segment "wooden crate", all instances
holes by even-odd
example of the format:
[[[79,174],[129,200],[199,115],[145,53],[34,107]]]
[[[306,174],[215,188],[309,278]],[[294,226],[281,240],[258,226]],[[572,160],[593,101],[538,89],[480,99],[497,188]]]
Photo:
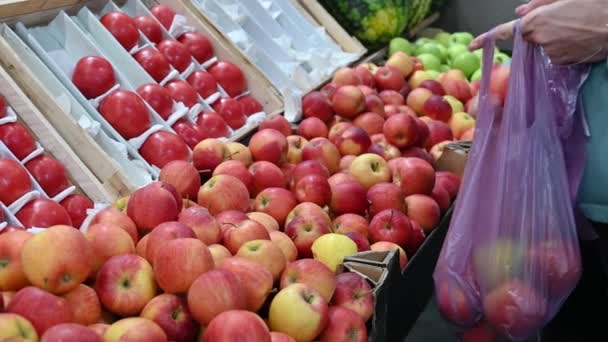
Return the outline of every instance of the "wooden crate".
[[[81,160],[45,117],[13,80],[5,69],[0,66],[0,96],[4,97],[8,105],[16,112],[20,122],[25,124],[38,142],[45,150],[48,154],[61,161],[68,173],[71,183],[76,186],[85,195],[95,202],[102,203],[108,203],[114,201],[119,195],[114,188],[101,183],[97,178]]]

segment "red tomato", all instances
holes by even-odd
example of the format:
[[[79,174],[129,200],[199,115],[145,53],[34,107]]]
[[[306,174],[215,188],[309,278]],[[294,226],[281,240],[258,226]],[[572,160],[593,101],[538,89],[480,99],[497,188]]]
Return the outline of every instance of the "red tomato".
[[[251,96],[247,95],[242,97],[237,100],[240,104],[242,108],[245,115],[249,116],[255,113],[261,112],[265,111],[264,110],[262,106],[256,99]]]
[[[170,73],[171,69],[170,65],[168,61],[163,54],[157,51],[152,48],[144,48],[136,53],[134,56],[135,60],[148,72],[155,81],[160,82]]]
[[[138,29],[153,43],[158,44],[163,38],[163,33],[161,25],[159,24],[157,20],[149,16],[139,16],[134,18],[134,21]]]
[[[36,149],[36,144],[34,139],[30,132],[25,127],[16,121],[15,123],[7,123],[0,126],[0,139],[6,146],[19,160],[23,160],[25,158]]]
[[[27,162],[25,166],[30,173],[49,197],[53,197],[69,187],[69,183],[66,171],[61,162],[54,158],[46,155],[41,155]]]
[[[118,41],[125,49],[130,51],[132,48],[136,46],[139,40],[139,34],[136,23],[131,17],[124,13],[118,12],[110,12],[102,17],[100,20],[103,25]]]
[[[213,57],[213,48],[208,38],[197,32],[188,32],[181,35],[178,39],[179,41],[187,46],[191,54],[199,63],[203,63]]]
[[[0,158],[0,183],[0,202],[7,206],[11,204],[31,190],[32,186],[30,177],[26,169],[18,162],[12,159],[4,158]]]
[[[176,102],[182,102],[185,106],[190,107],[195,106],[198,102],[198,95],[195,89],[185,81],[178,80],[174,80],[165,85],[165,87],[169,93]]]
[[[150,9],[151,13],[156,17],[167,30],[170,28],[174,18],[175,14],[175,12],[168,6],[158,4],[160,5],[156,5]]]
[[[0,98],[0,118],[2,118],[6,116],[7,111],[6,102],[5,104],[5,100],[1,95]]]
[[[173,100],[171,96],[167,90],[158,84],[151,83],[140,86],[137,90],[137,92],[163,119],[167,120],[173,112]]]
[[[204,112],[198,117],[197,123],[203,131],[207,138],[211,138],[228,137],[229,133],[228,126],[223,118],[218,114],[214,112]]]
[[[115,130],[126,139],[130,139],[140,135],[150,128],[151,124],[150,114],[144,102],[136,93],[125,90],[118,90],[113,92],[102,101],[99,108],[101,114]]]
[[[42,228],[47,228],[56,225],[65,225],[72,226],[72,222],[70,217],[66,210],[59,204],[49,199],[43,198],[35,199],[29,202],[15,215],[20,222],[27,228],[35,227]]]
[[[196,90],[201,97],[205,99],[218,91],[217,83],[214,77],[210,74],[204,71],[195,71],[187,78],[187,82]]]
[[[96,98],[102,95],[112,88],[116,83],[113,67],[106,59],[98,56],[88,56],[80,59],[75,66],[72,77],[72,81],[87,99],[91,99]]]
[[[175,131],[179,137],[181,137],[184,141],[190,148],[194,148],[198,143],[206,138],[204,131],[196,124],[185,119],[181,119],[176,122],[172,127]]]
[[[171,40],[167,39],[162,41],[156,46],[158,50],[164,55],[172,66],[181,73],[186,70],[191,63],[191,59],[192,57],[187,47],[183,44],[175,40]]]
[[[60,202],[60,205],[63,206],[68,213],[72,221],[73,227],[80,227],[88,215],[87,214],[87,209],[91,209],[94,207],[94,203],[91,200],[84,196],[79,194],[70,195]]]
[[[233,129],[237,129],[245,125],[247,119],[245,115],[239,102],[231,98],[223,98],[213,103],[213,109],[222,116],[228,125]]]
[[[144,143],[139,151],[142,157],[151,164],[161,168],[171,161],[177,160],[190,161],[190,154],[186,143],[179,137],[171,132],[163,131],[159,131],[152,134]]]
[[[222,61],[212,65],[209,71],[230,97],[235,97],[243,93],[246,88],[246,82],[242,71],[235,65],[229,62]]]

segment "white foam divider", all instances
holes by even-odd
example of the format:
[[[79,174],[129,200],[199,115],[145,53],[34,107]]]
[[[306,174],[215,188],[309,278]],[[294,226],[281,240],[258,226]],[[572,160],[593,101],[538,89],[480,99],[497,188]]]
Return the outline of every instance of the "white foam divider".
[[[3,222],[0,219],[0,231],[4,229],[8,226],[11,225],[18,226],[22,226],[22,225],[19,221],[9,209],[2,203],[0,203],[0,211],[2,211],[4,218]]]
[[[184,117],[189,116],[189,114],[190,110],[181,102],[177,102],[179,103],[174,103],[173,110],[173,112],[166,121],[166,122],[169,126],[173,126],[174,123]]]
[[[6,117],[0,118],[0,125],[2,125],[8,123],[12,123],[17,122],[17,116],[13,109],[11,107],[7,107]]]
[[[41,155],[44,154],[44,149],[37,141],[36,144],[36,149],[33,151],[20,162],[24,165],[28,163],[28,162]]]
[[[58,194],[52,198],[52,200],[58,203],[59,203],[69,196],[75,192],[77,188],[75,187],[77,186],[71,186],[62,191]]]
[[[109,207],[110,207],[110,205],[105,203],[96,203],[93,208],[87,210],[86,212],[87,216],[80,227],[79,228],[82,233],[86,233],[86,232],[90,226],[91,223],[95,216],[101,211]]]

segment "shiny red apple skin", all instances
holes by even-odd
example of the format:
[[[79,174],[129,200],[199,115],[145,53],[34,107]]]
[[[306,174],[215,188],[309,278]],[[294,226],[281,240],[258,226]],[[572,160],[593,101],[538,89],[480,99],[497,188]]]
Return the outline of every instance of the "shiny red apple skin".
[[[49,199],[43,198],[35,199],[29,202],[16,213],[17,219],[27,228],[35,227],[44,228],[57,225],[63,225],[72,226],[72,221],[67,211],[59,204]]]
[[[131,139],[139,136],[151,127],[152,124],[150,114],[144,102],[138,94],[131,91],[119,89],[113,92],[102,101],[99,107],[99,112],[118,133],[126,139]]]
[[[209,60],[213,55],[213,47],[209,39],[203,35],[197,32],[186,32],[178,37],[178,41],[187,46],[190,53],[199,63],[203,63]]]
[[[171,68],[170,64],[166,57],[160,52],[152,48],[145,48],[140,50],[133,56],[135,59],[142,67],[156,82],[160,82],[165,79],[170,72]]]
[[[80,59],[75,66],[72,76],[72,81],[87,99],[91,99],[99,97],[110,89],[116,84],[116,80],[112,66],[107,60],[99,56],[87,56]]]
[[[190,160],[190,152],[187,145],[182,138],[177,135],[167,131],[162,130],[151,134],[141,147],[140,149],[140,153],[143,158],[151,164],[159,168],[162,168],[170,162],[175,160],[188,161]]]
[[[25,126],[18,122],[10,123],[11,122],[0,125],[0,139],[4,144],[15,156],[19,160],[23,160],[36,149],[36,143],[34,138]]]
[[[246,89],[246,80],[243,73],[239,67],[228,61],[221,61],[212,65],[208,70],[208,71],[217,81],[230,97],[235,97],[243,93]]]
[[[12,159],[6,158],[0,158],[0,172],[3,176],[3,182],[0,183],[0,201],[6,206],[8,206],[32,189],[32,185],[30,177],[26,169],[18,162]]]

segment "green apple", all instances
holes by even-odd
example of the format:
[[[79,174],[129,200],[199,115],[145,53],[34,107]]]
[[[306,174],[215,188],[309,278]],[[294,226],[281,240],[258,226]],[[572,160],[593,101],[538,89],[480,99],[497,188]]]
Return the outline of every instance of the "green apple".
[[[411,56],[412,55],[414,54],[415,48],[413,44],[406,39],[404,38],[398,37],[391,40],[389,46],[389,57],[393,55],[396,52],[400,51],[405,53]]]
[[[501,64],[507,63],[511,61],[511,56],[510,58],[507,54],[500,52],[494,56],[494,63]]]
[[[439,56],[442,62],[444,62],[448,60],[448,51],[446,47],[442,45],[438,44],[436,45],[440,52],[440,56]]]
[[[471,76],[475,71],[479,69],[481,65],[480,60],[474,53],[468,52],[455,58],[452,62],[452,67],[460,70],[464,73],[467,78]]]
[[[467,32],[457,32],[452,34],[450,38],[450,42],[453,44],[458,44],[467,45],[467,46],[471,43],[474,38],[472,34]]]
[[[437,79],[440,74],[440,72],[436,70],[426,70],[429,75],[435,80]]]
[[[450,44],[450,39],[451,35],[449,33],[445,32],[438,32],[433,38],[433,39],[441,44],[445,47],[448,47]]]
[[[452,108],[452,112],[455,113],[464,112],[464,106],[462,102],[456,98],[450,95],[445,95],[444,98],[449,103]]]
[[[482,69],[479,69],[473,73],[470,78],[470,80],[471,82],[476,81],[481,79],[482,75]]]
[[[424,66],[425,70],[439,70],[441,63],[440,59],[435,55],[427,53],[423,53],[423,54],[418,55],[418,57]]]
[[[451,69],[449,65],[442,64],[439,69],[440,72],[446,72],[450,70]]]
[[[452,45],[447,49],[448,59],[452,61],[455,59],[459,56],[468,52],[468,50],[467,46],[460,44],[455,44],[453,45]]]
[[[419,46],[417,50],[416,51],[417,55],[427,54],[431,54],[435,56],[439,59],[441,59],[441,51],[439,47],[440,45],[437,43],[432,42],[434,43],[429,43]]]
[[[421,46],[428,43],[436,43],[435,41],[429,38],[421,37],[423,38],[420,38],[415,41],[415,45],[417,46]]]
[[[519,243],[504,239],[492,242],[477,248],[474,252],[474,267],[475,277],[479,285],[485,290],[489,290],[497,286],[501,285],[504,281],[513,279],[521,275],[524,270],[524,260],[525,256],[523,248]]]

